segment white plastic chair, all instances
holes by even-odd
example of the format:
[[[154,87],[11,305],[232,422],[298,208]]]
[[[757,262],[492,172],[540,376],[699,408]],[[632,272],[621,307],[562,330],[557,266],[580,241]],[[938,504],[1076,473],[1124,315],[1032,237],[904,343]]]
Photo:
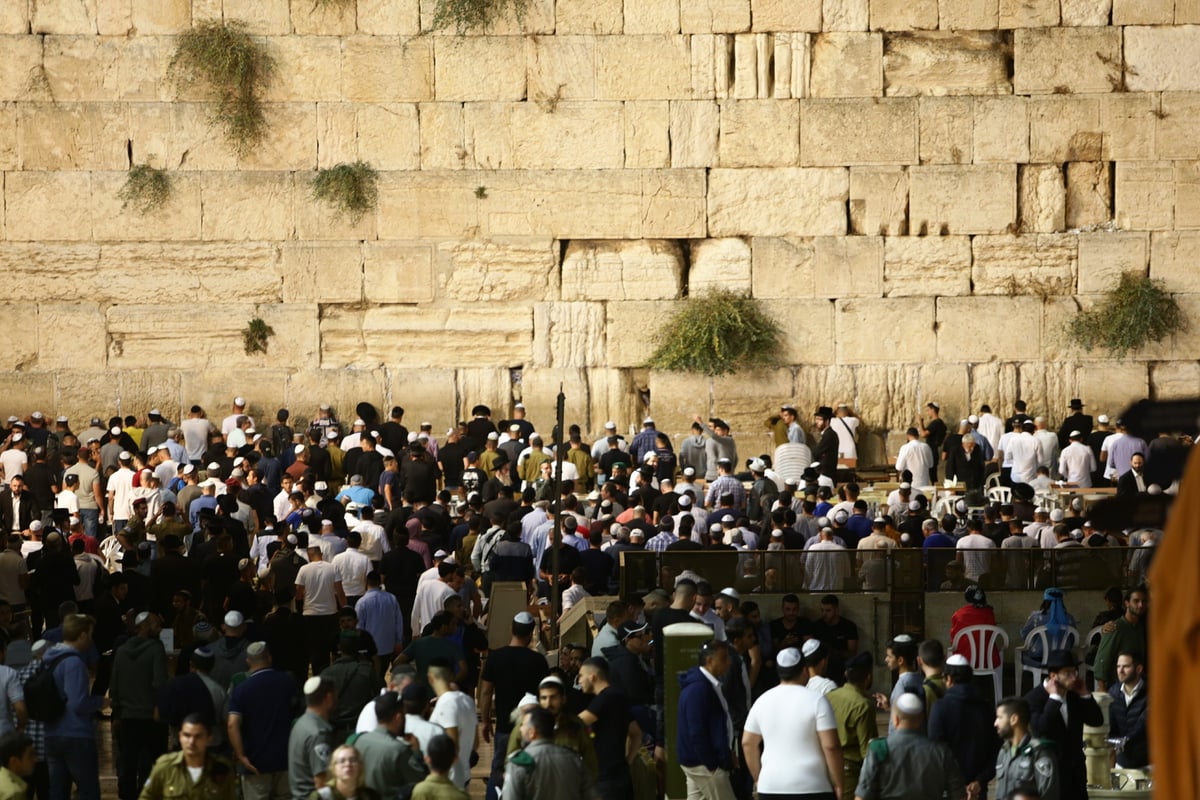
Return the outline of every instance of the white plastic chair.
[[[959,652],[959,642],[965,638],[967,642],[967,658],[975,676],[991,674],[994,686],[994,697],[997,702],[1003,697],[1002,687],[1004,652],[1009,646],[1009,636],[1001,627],[989,625],[975,625],[966,627],[957,633],[951,645],[951,652]]]
[[[1085,663],[1087,653],[1091,650],[1093,644],[1098,642],[1102,637],[1103,626],[1097,626],[1089,630],[1084,640],[1083,646],[1084,658],[1080,659],[1078,669],[1079,677],[1086,682],[1088,674],[1094,671],[1092,666]]]
[[[993,486],[987,490],[987,496],[990,501],[1005,504],[1010,503],[1012,498],[1012,491],[1010,487],[1000,486]]]
[[[1079,641],[1079,631],[1073,627],[1065,627],[1056,642],[1050,642],[1046,626],[1042,625],[1031,630],[1022,644],[1014,649],[1015,681],[1015,695],[1022,696],[1023,673],[1030,672],[1032,676],[1032,686],[1036,687],[1047,671],[1045,667],[1051,650],[1074,650]],[[1035,640],[1041,643],[1040,663],[1036,665],[1026,665],[1021,658],[1024,651],[1031,649]]]
[[[947,515],[954,515],[955,498],[951,497],[944,497],[936,501],[932,511],[932,519],[939,521]]]

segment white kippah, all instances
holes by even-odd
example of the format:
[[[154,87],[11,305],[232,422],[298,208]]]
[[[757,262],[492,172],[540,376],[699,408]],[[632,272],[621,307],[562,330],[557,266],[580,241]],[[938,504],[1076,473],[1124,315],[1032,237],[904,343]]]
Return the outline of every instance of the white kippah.
[[[303,686],[303,691],[305,695],[310,695],[316,692],[321,687],[321,679],[317,675],[308,679]]]
[[[805,641],[802,647],[802,653],[805,658],[809,657],[818,650],[821,645],[820,641],[816,639],[810,639]]]
[[[795,648],[786,648],[779,653],[776,658],[776,663],[778,667],[786,669],[792,668],[798,665],[801,660],[801,653]]]
[[[910,643],[914,641],[914,640],[910,635],[906,634],[900,634],[895,637],[892,641],[899,643]]]
[[[965,657],[957,653],[948,657],[945,662],[945,666],[969,666],[969,663]]]
[[[916,695],[912,693],[903,693],[897,700],[895,704],[896,710],[905,715],[917,715],[923,713],[924,705],[921,699]]]

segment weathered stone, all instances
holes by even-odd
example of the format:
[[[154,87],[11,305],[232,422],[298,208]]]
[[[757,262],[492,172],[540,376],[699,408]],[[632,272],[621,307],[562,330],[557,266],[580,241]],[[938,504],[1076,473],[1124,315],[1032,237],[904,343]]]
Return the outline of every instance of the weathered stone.
[[[1016,223],[1016,165],[950,167],[932,166],[911,167],[910,172],[910,201],[909,232],[915,234],[948,234],[1001,233]]]
[[[684,36],[626,36],[620,37],[599,37],[596,41],[596,95],[598,99],[660,100],[687,97],[692,84],[689,39]],[[653,63],[655,69],[647,70],[645,65]]]
[[[822,28],[822,15],[821,0],[751,0],[752,26],[755,31],[784,31],[788,32],[801,31],[819,32]]]
[[[935,307],[933,298],[903,298],[838,300],[835,305],[836,359],[839,363],[885,363],[897,361],[896,354],[879,348],[878,343],[881,338],[904,343],[905,361],[920,362],[934,359],[936,354]]]
[[[593,99],[596,95],[595,73],[596,41],[594,36],[559,36],[534,39],[527,44],[528,65],[526,78],[529,98],[542,103],[560,100]]]
[[[106,316],[96,303],[73,303],[39,303],[37,307],[36,327],[30,317],[19,329],[15,326],[8,329],[22,334],[27,327],[35,334],[37,369],[44,370],[76,367],[83,365],[105,366]]]
[[[320,369],[312,365],[285,375],[284,385],[285,401],[282,407],[314,413],[313,402],[326,402],[344,414],[351,413],[359,402],[370,402],[384,414],[386,405],[383,401],[388,385],[388,376],[384,369]],[[247,391],[247,398],[253,406],[256,392]]]
[[[1165,159],[1193,159],[1200,158],[1200,138],[1195,135],[1197,125],[1200,121],[1200,93],[1178,93],[1171,92],[1161,94],[1161,105],[1158,111],[1153,138],[1158,154]]]
[[[727,81],[722,81],[718,72],[716,97],[731,97],[737,99],[763,98],[768,96],[766,75],[764,59],[767,55],[766,41],[771,37],[763,34],[737,34],[732,36],[734,47],[734,59],[731,85]],[[723,93],[719,90],[721,85],[729,85],[728,91]]]
[[[36,34],[56,34],[95,35],[98,31],[97,26],[98,0],[39,0],[31,4],[32,12],[32,31]]]
[[[267,125],[264,137],[248,152],[238,160],[239,168],[245,170],[308,171],[316,168],[318,156],[316,117],[316,107],[312,104],[280,104],[267,107],[265,114]],[[412,129],[415,133],[415,111]]]
[[[675,168],[690,167],[708,167],[717,165],[718,156],[720,121],[720,110],[718,105],[711,101],[671,101],[670,106],[670,126],[671,166]]]
[[[465,147],[463,115],[463,105],[455,103],[423,103],[418,106],[420,129],[420,165],[425,170],[444,169],[464,169],[469,154]]]
[[[941,408],[941,415],[951,430],[956,430],[959,420],[965,419],[972,413],[969,402],[969,366],[962,363],[939,363],[921,365],[920,381],[921,400],[937,402]]]
[[[1193,361],[1182,361],[1152,364],[1150,368],[1150,385],[1157,400],[1181,399],[1193,399],[1200,384],[1200,363]]]
[[[36,260],[28,265],[32,275],[35,268],[45,288],[38,296],[66,300],[81,296],[100,303],[150,303],[156,298],[168,296],[182,303],[210,304],[228,302],[232,296],[242,302],[272,304],[281,301],[281,250],[277,245],[258,242],[228,242],[134,243],[123,242],[103,245],[94,253],[68,248],[52,250],[45,255],[55,260],[54,268],[38,267]]]
[[[1018,236],[978,236],[973,239],[973,286],[975,295],[1003,295],[1016,297],[1026,295],[1072,295],[1076,286],[1077,237],[1073,235],[1057,235],[1039,234]]]
[[[291,33],[291,21],[289,0],[223,0],[223,16],[228,19],[236,19],[242,21],[252,33],[263,35],[282,35]]]
[[[1195,24],[1200,23],[1200,0],[1176,0],[1175,9],[1175,22],[1180,25],[1187,24]]]
[[[648,370],[593,369],[588,372],[589,411],[591,426],[590,436],[598,437],[602,433],[605,420],[619,421],[618,429],[628,430],[630,420],[639,419],[646,409],[641,397],[647,395]]]
[[[398,34],[408,36],[415,35],[421,32],[420,8],[420,0],[356,0],[356,23],[360,33],[375,36]]]
[[[1068,161],[1102,161],[1103,131],[1100,120],[1100,104],[1098,100],[1084,97],[1056,97],[1029,100],[1030,158],[1035,163],[1060,163]]]
[[[1200,234],[1191,232],[1173,233],[1153,234],[1151,241],[1150,262],[1150,277],[1163,281],[1169,291],[1180,293],[1200,293],[1200,272],[1196,268],[1200,254]]]
[[[898,364],[890,363],[861,365],[855,369],[855,391],[857,396],[870,399],[862,403],[861,418],[863,424],[882,432],[895,431],[897,435],[887,435],[886,457],[881,459],[893,464],[900,446],[904,443],[902,434],[905,429],[914,424],[917,410],[923,407],[920,366],[910,364]],[[931,342],[933,334],[928,333]]]
[[[971,239],[965,236],[927,236],[923,237],[895,236],[884,239],[883,290],[886,297],[911,297],[968,295],[971,291]]]
[[[344,100],[365,102],[382,102],[425,101],[433,99],[433,47],[429,38],[419,37],[396,39],[389,37],[350,37],[343,40],[342,81]]]
[[[603,364],[610,367],[641,367],[648,361],[658,344],[656,337],[658,330],[681,306],[680,302],[664,301],[611,300],[605,304],[606,316],[605,356]]]
[[[287,66],[276,70],[276,75],[266,88],[265,99],[272,101],[302,102],[323,101],[335,102],[342,99],[343,39],[332,36],[285,36],[272,38],[272,53],[281,65]]]
[[[888,33],[884,39],[884,86],[887,96],[935,95],[969,95],[1007,94],[1012,91],[1007,69],[1006,43],[1003,34],[983,32],[962,33],[954,32],[930,32],[926,33]]]
[[[648,412],[652,415],[658,430],[671,431],[688,431],[696,413],[706,418],[710,415],[713,401],[712,392],[712,379],[703,374],[667,372],[652,369],[649,373],[648,386],[650,400]],[[637,424],[634,430],[640,429],[640,420],[636,420]]]
[[[438,37],[434,38],[435,98],[439,101],[512,101],[524,99],[526,93],[525,45],[523,38],[506,36],[465,36],[461,37]]]
[[[1042,317],[1042,299],[1038,297],[1017,296],[1013,297],[950,297],[937,299],[937,356],[943,360],[990,361],[1005,359],[1031,360],[1041,358],[1040,348]]]
[[[25,416],[35,409],[51,410],[61,408],[56,399],[55,385],[56,373],[32,374],[20,371],[0,371],[0,414]]]
[[[688,272],[688,293],[692,296],[700,296],[716,290],[726,290],[749,295],[751,288],[751,248],[745,240],[738,238],[722,239],[705,239],[694,242],[690,249],[690,268]]]
[[[323,367],[346,367],[369,368],[378,365],[423,367],[432,364],[453,364],[465,367],[478,367],[498,363],[523,364],[532,356],[532,313],[528,310],[476,306],[469,309],[391,306],[361,310],[325,309],[320,324],[321,362]]]
[[[867,0],[823,0],[822,9],[822,28],[826,31],[866,31],[869,23],[869,8]]]
[[[527,169],[618,169],[624,166],[624,111],[622,102],[555,102],[552,106],[524,103],[510,104],[501,112],[494,104],[468,104],[464,111],[465,134],[468,148],[479,166],[494,169],[510,168]]]
[[[7,359],[9,369],[20,370],[36,369],[39,365],[39,336],[37,306],[33,304],[19,303],[0,303],[0,321],[11,334],[9,338],[9,353]],[[88,335],[94,338],[97,331],[89,331]],[[103,331],[102,324],[99,330]]]
[[[100,36],[125,36],[134,33],[132,18],[131,0],[118,0],[114,2],[99,4],[97,11],[97,29]]]
[[[624,167],[630,169],[653,168],[665,168],[670,166],[671,154],[670,121],[670,104],[666,101],[628,101],[623,104],[624,142]]]
[[[555,34],[560,35],[569,34],[606,35],[621,34],[623,25],[623,0],[558,0],[555,5]]]
[[[13,34],[23,35],[29,33],[30,17],[30,11],[27,2],[17,2],[7,3],[0,7],[0,35]]]
[[[299,35],[332,35],[347,36],[356,33],[357,9],[353,5],[341,3],[326,3],[306,8],[301,4],[291,4],[291,22],[294,32]]]
[[[456,370],[457,395],[460,399],[459,417],[469,417],[470,409],[479,403],[491,407],[493,420],[497,422],[511,416],[511,410],[514,403],[514,377],[509,368],[486,368],[461,368]]]
[[[314,198],[312,173],[296,175],[295,200],[294,237],[306,241],[330,240],[334,241],[355,240],[376,240],[378,236],[376,210],[366,209],[361,217],[356,222],[352,215],[340,210],[334,203]]]
[[[526,414],[544,440],[549,444],[557,413],[557,397],[561,387],[564,397],[564,417],[566,425],[579,424],[584,431],[604,426],[602,418],[598,425],[590,418],[590,400],[591,388],[589,378],[592,371],[574,367],[556,367],[534,366],[522,370],[520,383],[514,386],[514,395],[526,406]],[[590,438],[584,448],[590,449]]]
[[[1014,91],[1019,94],[1110,92],[1122,86],[1124,79],[1121,60],[1121,31],[1116,28],[1068,28],[1033,28],[1016,30],[1014,40]]]
[[[409,304],[433,301],[434,297],[434,285],[433,272],[434,248],[431,244],[400,242],[367,242],[364,249],[363,282],[365,299],[373,303],[400,303]]]
[[[846,233],[845,203],[848,195],[848,170],[834,168],[782,168],[778,169],[711,170],[709,180],[708,212],[710,236],[758,235],[762,236],[813,235],[840,235]]]
[[[791,369],[773,369],[742,373],[712,378],[713,406],[710,413],[717,415],[731,425],[731,431],[737,442],[739,454],[743,460],[765,453],[774,454],[774,441],[764,423],[767,417],[778,413],[781,402],[791,402],[794,391],[794,378]]]
[[[681,295],[683,275],[683,253],[678,243],[670,241],[635,241],[629,242],[571,241],[567,246],[562,265],[562,300],[630,300],[675,299]]]
[[[870,26],[872,30],[893,31],[922,30],[933,30],[938,27],[939,15],[938,0],[916,0],[912,2],[905,0],[873,0],[870,5]]]
[[[1116,363],[1100,369],[1080,369],[1078,375],[1079,391],[1083,397],[1087,397],[1090,406],[1097,409],[1108,409],[1110,418],[1115,419],[1130,405],[1134,398],[1140,399],[1149,395],[1148,368],[1147,364]],[[1059,407],[1065,407],[1065,402]]]
[[[456,408],[456,379],[455,370],[451,368],[435,369],[389,369],[385,371],[386,393],[379,413],[385,417],[393,406],[398,405],[405,409],[405,418],[409,420],[433,420],[438,439],[456,421],[469,417],[469,407],[463,411]]]
[[[944,30],[991,30],[998,27],[999,0],[939,0],[939,27]]]
[[[1003,363],[990,362],[969,365],[971,396],[971,409],[977,411],[982,404],[988,404],[998,416],[1006,417],[1014,402],[1020,398],[1016,365],[1011,363]]]
[[[363,300],[363,248],[360,242],[296,242],[287,244],[282,248],[283,302],[358,303]]]
[[[1097,294],[1108,291],[1114,286],[1122,273],[1131,271],[1139,275],[1146,275],[1150,248],[1150,234],[1134,232],[1115,232],[1111,233],[1085,233],[1078,236],[1078,273],[1077,290],[1079,294]]]
[[[606,345],[605,340],[605,306],[595,302],[551,302],[535,304],[533,308],[533,365],[538,367],[575,368],[605,366]]]
[[[1174,170],[1171,162],[1119,162],[1116,166],[1116,198],[1115,217],[1117,226],[1122,229],[1137,230],[1170,230],[1174,225]]]
[[[1059,0],[999,0],[999,28],[1004,29],[1048,27],[1059,25],[1060,20],[1060,7]]]
[[[908,187],[908,174],[902,167],[856,167],[851,169],[849,194],[850,228],[852,233],[862,235],[904,235],[907,231]]]
[[[1200,26],[1188,25],[1177,25],[1169,27],[1144,27],[1130,26],[1124,30],[1124,58],[1127,69],[1125,84],[1130,91],[1200,91]]]
[[[204,107],[197,103],[133,103],[129,109],[129,137],[133,143],[133,163],[149,163],[155,167],[181,171],[216,170],[224,171],[237,169],[237,160],[220,128],[210,124],[210,118]]]
[[[1113,0],[1061,0],[1061,24],[1071,26],[1105,26],[1110,24],[1112,5]]]
[[[757,237],[752,240],[752,295],[760,299],[810,297],[814,296],[814,273],[816,254],[814,241],[806,239],[790,239],[766,237]]]
[[[1020,230],[1027,233],[1053,233],[1064,230],[1066,209],[1066,193],[1063,171],[1059,165],[1030,164],[1020,166],[1018,174],[1018,210]]]
[[[194,174],[183,174],[172,177],[170,197],[162,207],[143,214],[134,205],[126,206],[118,196],[128,179],[128,172],[95,172],[91,174],[89,205],[93,215],[92,237],[98,241],[122,241],[133,239],[152,241],[195,241],[201,237],[202,207],[200,181]]]
[[[884,238],[875,236],[856,236],[852,237],[819,237],[814,240],[815,248],[812,295],[819,298],[881,297],[883,293],[882,286]]]
[[[672,34],[680,32],[680,0],[645,0],[645,2],[631,3],[624,7],[624,33],[628,35],[641,34]]]
[[[29,71],[35,64],[26,65],[20,72],[21,98],[61,102],[80,101],[156,101],[176,96],[161,78],[171,54],[156,38],[148,37],[46,36],[44,40],[44,69],[40,74]],[[23,47],[14,51],[19,56],[26,55]]]
[[[522,300],[543,301],[557,299],[559,290],[558,249],[556,242],[545,238],[526,239],[472,240],[440,243],[437,252],[437,296],[461,302],[504,302]]]
[[[190,0],[132,0],[132,22],[139,35],[178,34],[192,25],[192,9]]]
[[[6,238],[10,241],[86,241],[92,239],[92,219],[90,210],[84,200],[90,202],[91,193],[90,174],[83,172],[32,172],[19,171],[7,173],[4,186]]]
[[[51,99],[39,97],[31,92],[31,72],[42,64],[42,44],[37,37],[22,35],[5,35],[0,38],[0,47],[6,55],[0,62],[0,100]]]
[[[20,162],[19,155],[17,120],[18,116],[17,105],[12,103],[0,103],[0,171],[17,170]]]
[[[971,162],[973,145],[973,130],[976,123],[974,115],[974,101],[968,97],[921,97],[919,101],[919,155],[921,164],[962,164]]]
[[[522,4],[521,13],[516,13],[516,7],[507,3],[499,14],[489,14],[489,18],[482,28],[467,32],[459,30],[453,22],[447,22],[440,27],[435,28],[434,23],[439,5],[435,0],[421,0],[421,30],[445,37],[466,35],[521,36],[553,34],[555,23],[554,0],[531,0]]]
[[[1175,212],[1174,227],[1178,230],[1194,230],[1200,228],[1200,162],[1190,161],[1175,162]]]
[[[915,164],[918,159],[918,127],[917,101],[913,99],[889,99],[885,100],[813,100],[804,102],[801,114],[801,164],[805,166],[828,166],[872,164]],[[860,135],[846,136],[846,130],[857,130]]]
[[[681,29],[684,34],[723,33],[736,33],[750,30],[751,13],[750,0],[692,0],[680,4],[680,17]]]
[[[809,96],[830,98],[839,97],[879,97],[883,95],[883,39],[880,33],[850,32],[829,32],[828,28],[826,33],[815,35],[812,41],[812,54]]]
[[[721,103],[720,140],[720,163],[721,167],[797,166],[799,162],[800,143],[799,132],[800,123],[799,100],[732,100]]]
[[[1067,165],[1066,228],[1071,229],[1103,224],[1112,219],[1112,205],[1110,171],[1108,162],[1072,162]]]
[[[235,173],[213,173],[206,175],[201,188],[204,211],[202,222],[202,236],[207,240],[280,240],[289,238],[293,227],[293,212],[294,184],[292,175],[266,172],[239,172]]]
[[[974,100],[974,125],[972,142],[974,153],[974,163],[1014,162],[1023,164],[1030,159],[1030,129],[1028,115],[1028,100],[1020,97],[999,97],[995,98],[979,98]]]

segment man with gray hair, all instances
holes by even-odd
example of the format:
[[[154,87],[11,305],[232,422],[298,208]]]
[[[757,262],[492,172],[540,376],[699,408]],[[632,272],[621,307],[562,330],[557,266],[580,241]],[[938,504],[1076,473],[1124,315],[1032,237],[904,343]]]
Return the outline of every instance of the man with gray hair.
[[[297,708],[299,697],[295,680],[288,672],[273,668],[270,650],[265,642],[258,641],[250,644],[246,651],[249,674],[229,695],[228,736],[241,780],[243,800],[287,800],[290,796],[288,781],[288,738],[293,715]]]
[[[976,436],[971,433],[965,433],[960,437],[958,445],[948,454],[946,464],[946,476],[964,483],[966,488],[966,500],[969,506],[979,506],[984,504],[983,492],[986,468],[982,452],[977,445]]]
[[[915,694],[905,693],[898,697],[891,710],[894,731],[884,739],[873,740],[868,749],[855,793],[856,800],[925,800],[944,797],[948,800],[963,800],[966,796],[965,786],[953,754],[946,744],[929,739],[921,733],[924,717],[924,701]]]

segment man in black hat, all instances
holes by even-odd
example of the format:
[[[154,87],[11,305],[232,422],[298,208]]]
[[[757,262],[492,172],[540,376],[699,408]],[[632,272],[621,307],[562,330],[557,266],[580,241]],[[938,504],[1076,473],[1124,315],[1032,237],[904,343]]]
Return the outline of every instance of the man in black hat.
[[[1084,405],[1079,398],[1071,398],[1069,406],[1071,415],[1064,419],[1058,434],[1060,449],[1065,449],[1069,443],[1069,435],[1071,431],[1079,431],[1082,439],[1086,440],[1093,428],[1093,418],[1083,413]]]
[[[1103,725],[1103,714],[1086,685],[1078,676],[1075,658],[1069,651],[1055,650],[1048,654],[1046,667],[1048,675],[1041,685],[1029,692],[1025,698],[1031,709],[1031,723],[1035,735],[1058,743],[1061,784],[1061,800],[1084,800],[1088,797],[1087,788],[1086,765],[1083,753],[1083,729],[1085,725],[1098,726]]]
[[[837,435],[830,425],[833,417],[832,407],[822,406],[816,410],[814,417],[814,423],[818,438],[817,444],[813,454],[813,463],[820,464],[818,468],[820,475],[833,479],[836,473],[839,441]]]

